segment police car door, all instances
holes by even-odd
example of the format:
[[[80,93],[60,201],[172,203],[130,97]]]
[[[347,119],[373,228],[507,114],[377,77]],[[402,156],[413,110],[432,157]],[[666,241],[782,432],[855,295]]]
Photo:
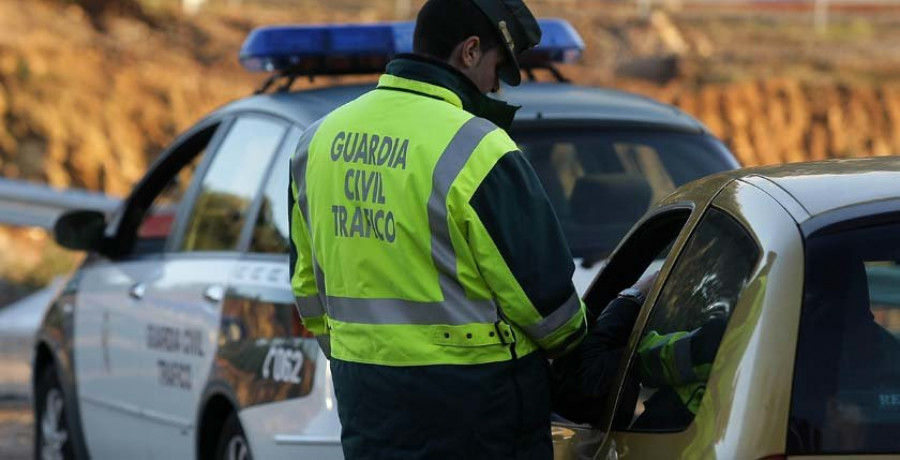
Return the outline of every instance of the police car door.
[[[248,249],[229,280],[229,288],[223,308],[222,329],[216,361],[217,379],[233,390],[241,409],[240,420],[255,458],[294,458],[301,448],[305,458],[325,459],[340,458],[340,423],[338,419],[328,372],[328,364],[315,339],[305,328],[300,320],[289,282],[290,233],[288,213],[289,159],[296,150],[302,130],[293,128],[271,169],[255,212],[256,217]]]
[[[147,366],[154,374],[138,405],[160,422],[147,426],[144,435],[149,442],[154,458],[191,458],[195,452],[195,423],[200,400],[217,351],[222,306],[229,276],[234,269],[239,255],[238,249],[249,234],[247,217],[274,154],[282,142],[287,130],[286,124],[273,118],[254,115],[237,118],[230,127],[217,151],[206,164],[192,188],[195,197],[192,207],[179,216],[178,235],[171,243],[163,261],[160,274],[146,285],[144,316]]]
[[[82,426],[89,452],[95,458],[148,458],[143,429],[148,423],[156,423],[152,413],[145,413],[137,403],[149,382],[158,378],[149,372],[145,352],[148,340],[146,326],[148,316],[144,299],[147,281],[159,276],[163,269],[163,253],[176,216],[191,181],[192,176],[206,149],[218,141],[219,123],[214,121],[198,127],[175,143],[137,187],[112,227],[117,235],[114,241],[124,254],[113,260],[98,255],[87,261],[82,269],[76,299],[74,359]]]

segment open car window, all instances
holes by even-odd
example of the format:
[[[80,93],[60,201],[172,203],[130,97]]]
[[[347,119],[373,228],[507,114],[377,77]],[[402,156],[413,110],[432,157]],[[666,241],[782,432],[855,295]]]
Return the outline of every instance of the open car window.
[[[693,210],[687,206],[663,210],[650,217],[638,227],[632,233],[621,245],[594,281],[584,296],[584,301],[591,317],[598,317],[607,304],[614,299],[621,290],[630,287],[644,275],[660,269],[672,248],[675,241],[685,226]]]
[[[657,271],[664,263],[690,218],[692,210],[688,205],[661,210],[650,216],[636,228],[618,249],[588,291],[585,300],[592,326],[588,336],[578,350],[555,361],[554,370],[558,378],[554,387],[554,404],[559,418],[604,428],[609,427],[611,411],[605,410],[609,401],[607,389],[616,388],[613,383],[621,380],[608,372],[621,372],[623,357],[627,356],[627,341],[633,325],[624,316],[616,315],[612,321],[620,325],[610,329],[596,323],[597,319],[621,290],[631,286],[644,274]]]
[[[614,429],[650,432],[667,432],[683,430],[693,421],[706,390],[706,383],[727,324],[742,292],[760,259],[760,250],[751,236],[739,223],[723,212],[710,208],[698,224],[679,255],[655,303],[642,334],[625,381],[626,388],[617,413]]]

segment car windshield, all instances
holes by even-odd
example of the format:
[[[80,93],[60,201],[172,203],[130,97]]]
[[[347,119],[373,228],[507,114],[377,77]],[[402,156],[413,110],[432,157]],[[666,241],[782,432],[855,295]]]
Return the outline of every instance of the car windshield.
[[[810,238],[807,243],[805,292],[797,347],[788,448],[790,455],[900,453],[900,360],[900,219],[898,215],[890,222],[834,231]]]
[[[658,131],[636,131],[582,128],[562,129],[534,129],[520,127],[511,131],[512,135],[534,168],[556,211],[575,257],[596,260],[607,256],[631,227],[654,203],[685,183],[710,174],[732,169],[731,156],[720,142],[707,135]]]

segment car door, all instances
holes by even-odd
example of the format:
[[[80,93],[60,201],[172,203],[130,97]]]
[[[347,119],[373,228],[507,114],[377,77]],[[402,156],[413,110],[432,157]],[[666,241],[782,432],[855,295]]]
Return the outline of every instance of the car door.
[[[241,115],[233,121],[218,148],[210,157],[192,187],[193,205],[181,209],[177,220],[175,236],[170,240],[158,271],[142,281],[143,303],[139,320],[146,338],[144,357],[148,375],[137,403],[150,421],[142,433],[149,443],[153,459],[189,458],[195,455],[195,424],[198,408],[217,350],[222,308],[229,277],[235,269],[252,224],[250,216],[266,172],[287,131],[287,124],[280,120],[260,115]]]
[[[627,371],[620,374],[610,432],[598,454],[615,457],[624,455],[634,459],[671,457],[692,458],[759,458],[784,452],[792,358],[799,315],[787,313],[801,299],[802,272],[802,239],[791,216],[764,192],[745,182],[735,181],[721,191],[686,237],[683,247],[669,255],[670,272],[655,287],[643,309],[629,344]],[[671,338],[674,343],[686,336],[690,339],[680,353],[678,345],[666,348],[660,344]],[[679,371],[662,370],[662,365]]]
[[[176,142],[138,186],[110,227],[115,231],[119,223],[132,220],[136,223],[114,240],[114,244],[123,248],[115,259],[93,254],[84,264],[75,301],[74,361],[82,425],[88,450],[94,458],[148,458],[144,432],[148,420],[140,404],[140,396],[147,386],[147,381],[157,377],[148,367],[145,352],[147,342],[142,283],[157,276],[163,269],[163,255],[166,242],[171,233],[175,215],[184,204],[184,199],[194,171],[203,158],[205,151],[218,143],[220,122],[214,121],[200,126]]]

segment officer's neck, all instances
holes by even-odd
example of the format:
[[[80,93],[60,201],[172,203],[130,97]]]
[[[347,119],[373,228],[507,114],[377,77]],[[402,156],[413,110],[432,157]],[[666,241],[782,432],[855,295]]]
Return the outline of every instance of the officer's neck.
[[[465,110],[477,116],[488,119],[503,129],[508,129],[516,112],[520,108],[489,97],[480,92],[476,84],[458,69],[445,62],[425,56],[410,54],[400,54],[387,65],[387,73],[395,76],[419,81],[443,87],[452,91],[459,97]]]

